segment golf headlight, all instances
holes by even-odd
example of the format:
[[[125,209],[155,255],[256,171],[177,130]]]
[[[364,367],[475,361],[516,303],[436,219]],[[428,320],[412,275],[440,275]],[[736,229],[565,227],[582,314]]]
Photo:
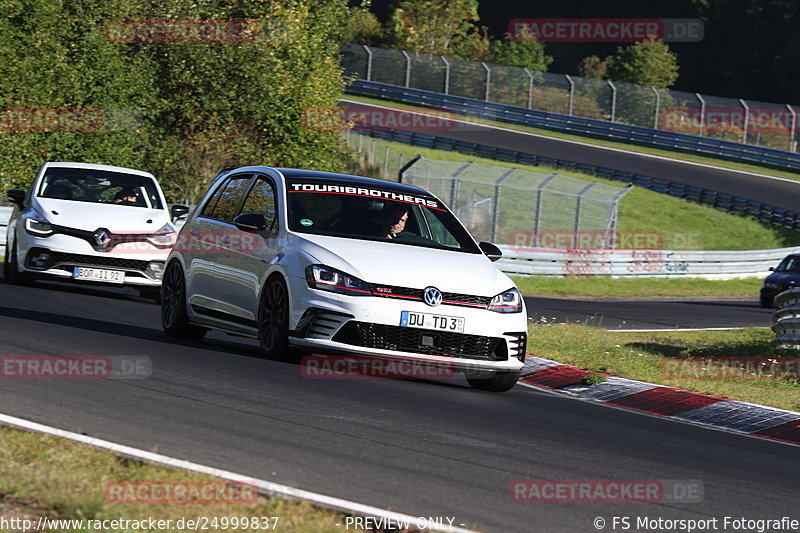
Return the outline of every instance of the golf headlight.
[[[312,265],[305,268],[307,284],[311,288],[354,296],[370,296],[372,293],[368,284],[360,279],[337,270],[323,265]]]
[[[488,308],[489,310],[501,313],[517,313],[522,311],[522,296],[516,288],[512,288],[494,297],[490,303]]]
[[[44,216],[35,211],[31,211],[23,216],[25,221],[24,224],[25,230],[30,234],[39,237],[46,237],[52,235],[54,231],[52,226]]]
[[[177,233],[171,224],[166,224],[153,234],[147,236],[147,240],[153,245],[159,247],[173,247],[176,241]]]
[[[778,289],[779,287],[779,285],[774,283],[765,283],[767,282],[763,283],[763,288],[770,289]]]

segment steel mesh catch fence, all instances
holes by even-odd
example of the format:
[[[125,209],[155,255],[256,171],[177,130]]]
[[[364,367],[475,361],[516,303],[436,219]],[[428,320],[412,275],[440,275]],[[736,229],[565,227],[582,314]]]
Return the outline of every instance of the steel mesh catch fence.
[[[613,247],[613,234],[615,230],[618,201],[631,189],[610,186],[602,183],[576,179],[556,174],[498,167],[476,163],[445,162],[421,158],[404,172],[402,181],[425,188],[446,202],[464,224],[477,239],[512,245],[524,242],[526,246],[545,247],[545,235],[552,243],[555,235],[559,244],[578,245],[582,233],[598,233],[607,232],[610,237],[594,244],[601,247]]]
[[[345,45],[341,47],[343,64],[346,74],[362,79],[520,107],[697,135],[779,149],[797,150],[800,106],[735,99],[553,73],[535,72],[525,69],[416,53],[358,45]]]

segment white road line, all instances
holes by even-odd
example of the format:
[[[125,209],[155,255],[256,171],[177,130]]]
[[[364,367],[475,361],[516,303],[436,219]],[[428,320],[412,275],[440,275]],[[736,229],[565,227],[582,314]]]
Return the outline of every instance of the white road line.
[[[768,327],[762,326],[748,326],[746,327],[722,327],[700,328],[668,328],[646,329],[609,329],[606,331],[615,332],[682,332],[705,331],[728,331],[750,329],[769,329]]]
[[[796,180],[741,170],[723,167],[702,163],[677,159],[651,154],[604,146],[578,141],[566,139],[528,132],[466,120],[451,118],[445,118],[440,115],[433,115],[417,111],[374,104],[353,100],[341,99],[342,102],[385,109],[392,109],[435,118],[439,120],[447,120],[464,124],[477,125],[481,127],[562,142],[605,150],[678,163],[743,174],[749,176],[754,176],[796,184],[800,186],[800,177]],[[705,157],[714,157],[706,154],[696,154]],[[623,142],[625,141],[613,140],[610,142]]]
[[[299,499],[306,500],[327,508],[363,516],[370,516],[403,523],[407,521],[411,524],[411,530],[416,531],[415,527],[418,517],[395,512],[287,486],[167,456],[67,431],[0,413],[0,424],[6,425],[47,434],[68,439],[111,451],[118,454],[161,465],[214,476],[230,481],[257,487],[262,494],[287,499]],[[471,533],[470,530],[457,527],[430,528],[430,530],[460,533]]]

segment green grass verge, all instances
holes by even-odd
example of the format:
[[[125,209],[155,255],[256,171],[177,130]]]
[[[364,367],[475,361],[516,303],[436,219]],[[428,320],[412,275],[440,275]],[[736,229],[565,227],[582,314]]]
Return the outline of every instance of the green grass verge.
[[[791,379],[749,375],[748,379],[717,379],[692,372],[706,366],[686,366],[677,371],[673,365],[666,366],[667,358],[679,358],[683,360],[716,357],[723,359],[748,357],[769,358],[779,361],[791,357],[796,360],[798,356],[783,356],[771,343],[775,335],[768,329],[753,329],[726,331],[631,333],[614,332],[588,326],[559,324],[536,324],[529,328],[528,352],[533,355],[552,359],[593,371],[715,395],[731,399],[756,403],[796,411],[800,410],[800,380],[796,379],[796,372]]]
[[[800,245],[800,233],[765,225],[755,220],[634,186],[634,189],[620,200],[618,216],[618,230],[647,236],[655,234],[660,244],[659,249],[678,250],[748,250],[780,248]],[[547,172],[543,167],[514,164],[447,151],[412,146],[401,143],[376,140],[379,145],[385,146],[410,158],[418,154],[428,159],[464,162],[469,161],[507,168],[521,168],[535,172]],[[621,182],[603,179],[576,172],[558,170],[559,174],[590,181],[596,181],[618,187],[622,186]]]
[[[512,278],[522,293],[528,295],[596,298],[611,297],[630,298],[671,297],[676,298],[701,296],[708,297],[736,297],[747,298],[757,301],[762,278],[747,278],[728,280],[709,280],[701,278],[631,278],[613,279],[607,276],[581,277],[551,277],[534,276]]]
[[[172,482],[198,482],[197,488],[213,486],[209,482],[220,482],[217,478],[154,466],[122,458],[109,452],[60,438],[0,426],[0,517],[36,519],[43,516],[52,519],[112,520],[116,519],[141,520],[151,517],[176,521],[181,518],[194,519],[198,517],[239,517],[260,517],[279,517],[277,530],[282,531],[316,533],[341,531],[343,518],[340,513],[319,509],[306,502],[292,502],[259,498],[251,503],[116,503],[110,500],[114,492],[105,489],[108,482],[145,482],[156,488],[151,494],[164,494]],[[257,528],[217,528],[210,530],[265,531]],[[143,527],[135,531],[165,531]],[[74,528],[64,527],[58,531],[79,531]],[[86,528],[81,531],[102,531]],[[169,530],[179,530],[173,525]]]
[[[593,145],[614,148],[632,152],[659,156],[677,160],[693,162],[752,173],[761,174],[795,180],[800,180],[800,173],[786,170],[782,170],[751,164],[739,163],[705,156],[673,151],[614,141],[609,141],[588,137],[496,121],[480,119],[481,124],[491,125],[513,130],[532,133],[549,137],[575,141]],[[345,99],[366,103],[389,106],[401,109],[410,109],[419,110],[425,108],[390,101],[358,96],[346,93]],[[458,119],[475,121],[475,117],[469,117],[462,115],[454,115]]]

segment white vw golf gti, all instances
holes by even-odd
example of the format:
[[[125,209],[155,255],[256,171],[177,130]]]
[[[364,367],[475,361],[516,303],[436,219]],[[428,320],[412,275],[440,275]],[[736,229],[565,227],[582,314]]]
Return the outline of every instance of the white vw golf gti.
[[[492,243],[477,243],[440,200],[419,187],[368,178],[306,170],[253,166],[222,173],[186,222],[168,259],[162,286],[162,325],[169,336],[198,339],[210,328],[257,338],[268,357],[282,354],[290,345],[327,353],[336,352],[418,362],[464,372],[472,387],[496,391],[510,390],[516,382],[525,357],[527,322],[523,299],[511,280],[492,264],[501,253]]]
[[[177,233],[170,219],[189,211],[185,206],[173,206],[171,214],[167,208],[163,194],[155,178],[148,172],[113,166],[68,162],[48,162],[42,166],[29,190],[8,190],[8,199],[15,204],[8,228],[4,269],[5,279],[13,283],[22,283],[35,279],[50,279],[137,287],[144,295],[158,295],[165,260],[175,241]]]

